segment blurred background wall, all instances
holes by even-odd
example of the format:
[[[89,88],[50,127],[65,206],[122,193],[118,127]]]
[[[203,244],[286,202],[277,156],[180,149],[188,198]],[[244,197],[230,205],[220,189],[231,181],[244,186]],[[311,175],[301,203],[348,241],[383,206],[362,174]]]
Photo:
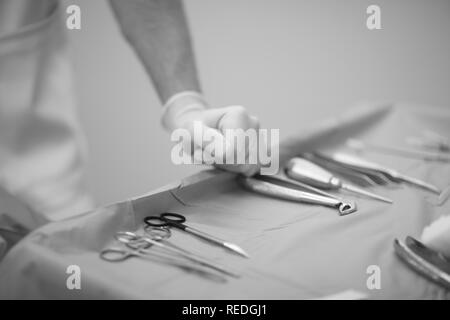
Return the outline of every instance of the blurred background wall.
[[[305,125],[339,113],[357,101],[374,100],[406,101],[450,107],[450,1],[402,0],[348,0],[344,1],[328,0],[186,0],[185,4],[194,39],[199,69],[205,94],[214,105],[242,104],[259,117],[264,127],[279,128],[282,137],[292,134]],[[169,135],[162,130],[159,121],[161,107],[147,76],[132,51],[122,39],[107,2],[103,0],[64,0],[66,4],[78,4],[82,11],[82,30],[69,32],[78,94],[79,113],[90,147],[90,157],[87,174],[89,187],[101,205],[141,194],[194,172],[199,169],[171,164]],[[369,31],[366,27],[366,9],[371,3],[381,6],[382,30]]]

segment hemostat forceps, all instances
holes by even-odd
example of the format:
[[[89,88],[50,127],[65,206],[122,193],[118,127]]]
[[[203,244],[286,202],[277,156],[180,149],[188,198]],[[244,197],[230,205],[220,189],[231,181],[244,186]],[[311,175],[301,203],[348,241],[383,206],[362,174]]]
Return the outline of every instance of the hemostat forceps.
[[[437,152],[424,151],[420,151],[404,148],[398,147],[394,147],[379,145],[372,143],[364,142],[354,139],[349,139],[346,144],[351,148],[357,150],[366,150],[376,152],[401,156],[409,158],[415,158],[429,161],[433,161],[450,162],[450,157],[448,154],[444,154]]]
[[[254,192],[273,197],[283,199],[299,202],[322,205],[330,207],[337,208],[339,212],[339,215],[346,215],[356,211],[356,205],[352,202],[347,202],[339,198],[329,195],[326,196],[322,194],[302,191],[297,189],[287,187],[276,183],[265,181],[261,176],[247,177],[239,176],[238,179],[239,183],[247,189]],[[276,177],[271,179],[282,181],[295,185],[296,184],[286,179]]]
[[[153,247],[161,249],[167,255],[174,257],[184,258],[186,260],[196,264],[204,266],[217,271],[237,278],[241,276],[234,272],[233,272],[218,264],[207,260],[195,254],[175,246],[171,246],[166,243],[159,241],[160,237],[158,235],[158,240],[152,237],[146,236],[141,236],[132,232],[125,231],[116,233],[116,239],[126,245],[125,249],[112,248],[114,247],[104,249],[100,254],[101,258],[108,261],[123,261],[132,256],[145,257],[148,255],[161,256],[161,252],[155,253],[149,250]]]
[[[404,182],[432,192],[438,195],[440,195],[442,191],[440,189],[433,185],[424,181],[402,174],[397,171],[369,161],[348,154],[340,153],[336,153],[328,157],[332,161],[339,163],[344,166],[356,170],[366,172],[377,172],[383,174],[391,180],[397,182]],[[327,156],[315,154],[322,158],[327,158]]]

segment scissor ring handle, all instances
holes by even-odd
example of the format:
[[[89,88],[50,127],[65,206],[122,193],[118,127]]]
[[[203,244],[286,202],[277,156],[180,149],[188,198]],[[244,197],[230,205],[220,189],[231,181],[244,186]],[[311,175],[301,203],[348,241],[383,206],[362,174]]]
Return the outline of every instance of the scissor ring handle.
[[[156,227],[163,227],[168,226],[168,223],[163,219],[159,216],[148,216],[144,218],[144,223],[149,226]]]
[[[176,223],[181,224],[179,223],[183,223],[187,220],[186,219],[183,215],[174,213],[165,213],[161,214],[161,217],[168,222]]]
[[[150,237],[152,240],[159,241],[164,240],[170,238],[172,233],[171,232],[167,227],[157,227],[149,225],[144,226],[144,230],[146,234],[146,236]]]
[[[101,251],[100,254],[101,259],[111,262],[116,262],[123,261],[130,257],[132,254],[123,249],[115,248],[108,248]]]
[[[140,239],[140,237],[136,234],[132,232],[126,231],[120,231],[115,234],[115,239],[123,243],[133,242]]]
[[[151,246],[151,243],[147,242],[144,238],[132,232],[126,231],[120,231],[115,234],[115,239],[124,244],[128,247],[134,250],[138,250],[147,248]]]

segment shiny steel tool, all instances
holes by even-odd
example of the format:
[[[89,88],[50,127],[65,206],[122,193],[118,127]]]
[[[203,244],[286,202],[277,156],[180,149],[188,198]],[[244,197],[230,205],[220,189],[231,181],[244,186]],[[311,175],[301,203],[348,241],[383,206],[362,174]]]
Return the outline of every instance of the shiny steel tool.
[[[300,156],[302,157],[327,168],[332,171],[342,174],[342,173],[349,174],[355,174],[358,176],[365,177],[370,184],[371,185],[389,185],[393,182],[383,174],[372,170],[365,170],[354,168],[352,168],[334,160],[332,158],[319,153],[305,153]]]
[[[349,139],[346,144],[351,148],[357,150],[365,150],[373,152],[396,155],[409,158],[420,159],[429,161],[433,161],[450,162],[450,155],[436,152],[420,151],[403,148],[378,145],[373,143],[363,142],[359,140],[353,139]]]
[[[351,202],[345,202],[341,199],[334,197],[325,196],[320,194],[302,191],[266,181],[257,177],[248,177],[238,176],[239,183],[248,190],[261,194],[282,199],[311,204],[316,204],[336,208],[338,209],[340,215],[346,215],[356,211],[356,205]]]
[[[301,156],[308,159],[312,162],[326,169],[331,172],[335,173],[344,178],[360,186],[367,187],[371,187],[379,185],[375,180],[362,172],[358,172],[354,170],[350,170],[335,163],[331,162],[315,157],[311,154],[306,153]]]
[[[397,239],[395,239],[394,244],[395,251],[400,258],[409,266],[414,270],[420,274],[449,289],[450,289],[450,261],[441,254],[435,251],[430,249],[417,240],[408,236],[404,242]]]
[[[341,153],[335,153],[329,156],[321,154],[315,154],[322,158],[329,159],[351,169],[355,169],[355,170],[369,173],[372,172],[376,172],[380,173],[384,175],[393,181],[398,182],[404,182],[427,190],[439,195],[441,194],[441,190],[435,186],[431,184],[418,179],[400,173],[395,170],[380,165],[360,158],[352,155]]]
[[[153,246],[162,249],[166,254],[172,255],[172,259],[177,256],[184,258],[192,262],[215,270],[234,277],[240,277],[237,273],[233,272],[218,264],[207,260],[197,255],[172,245],[170,246],[165,243],[146,236],[141,236],[132,232],[124,231],[116,234],[115,238],[126,245],[128,249],[108,248],[103,250],[100,255],[102,259],[109,261],[122,261],[132,256],[141,256],[145,257],[147,255],[158,257],[158,254],[148,250]],[[164,257],[160,252],[159,257]]]
[[[184,224],[186,218],[182,215],[174,213],[164,213],[158,216],[147,216],[144,220],[145,224],[149,226],[156,227],[173,227],[177,228],[197,237],[207,241],[218,246],[220,246],[234,253],[244,257],[248,258],[248,254],[240,247],[237,245],[223,240],[215,237],[199,230],[193,228]]]
[[[285,176],[275,175],[256,175],[252,177],[254,178],[271,183],[273,183],[290,188],[299,189],[302,191],[308,191],[317,194],[336,199],[349,204],[356,208],[356,204],[352,201],[349,201],[320,189],[316,188],[312,186],[290,178]]]
[[[344,189],[368,197],[389,203],[393,202],[392,200],[367,191],[350,184],[344,182],[337,177],[333,176],[331,173],[317,165],[303,158],[292,158],[285,167],[286,175],[292,179],[311,185],[315,187],[330,190]]]

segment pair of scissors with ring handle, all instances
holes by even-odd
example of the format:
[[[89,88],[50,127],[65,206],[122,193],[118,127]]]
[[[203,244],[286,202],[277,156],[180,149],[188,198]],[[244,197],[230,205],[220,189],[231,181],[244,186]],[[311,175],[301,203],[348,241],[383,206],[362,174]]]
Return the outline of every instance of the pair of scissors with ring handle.
[[[186,218],[182,215],[174,213],[163,213],[158,216],[149,216],[144,219],[145,224],[149,226],[156,227],[174,227],[214,244],[222,247],[232,252],[244,257],[248,258],[248,254],[240,247],[237,245],[215,237],[208,234],[199,230],[193,228],[185,224]]]

